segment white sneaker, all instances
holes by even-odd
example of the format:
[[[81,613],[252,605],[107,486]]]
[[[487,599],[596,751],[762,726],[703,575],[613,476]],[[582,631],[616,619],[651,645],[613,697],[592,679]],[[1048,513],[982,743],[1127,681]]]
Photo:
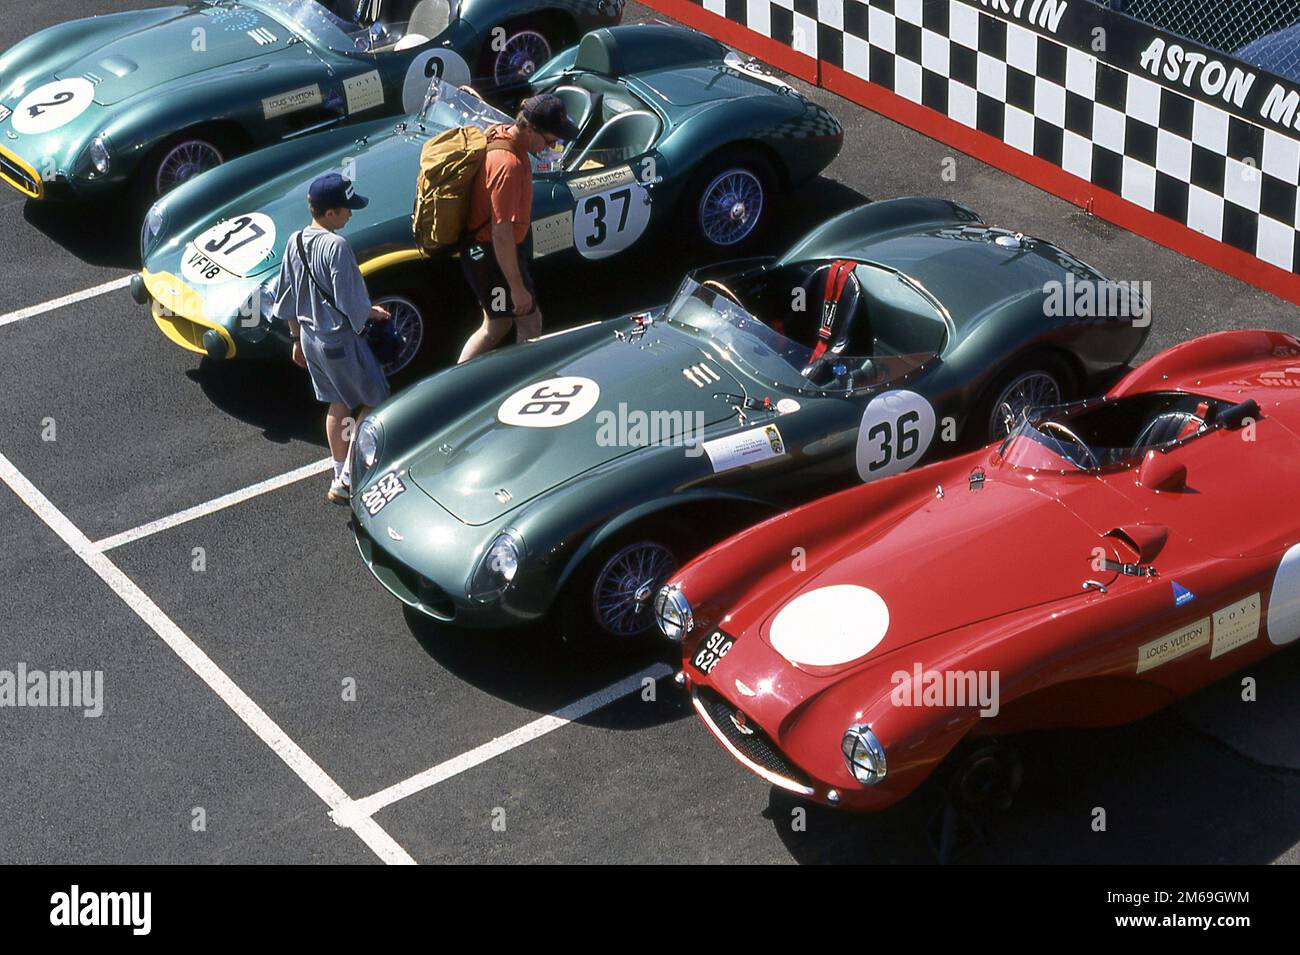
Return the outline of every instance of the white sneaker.
[[[350,485],[344,482],[340,479],[335,479],[331,484],[328,492],[326,496],[328,501],[338,504],[346,504],[350,501],[351,493]]]

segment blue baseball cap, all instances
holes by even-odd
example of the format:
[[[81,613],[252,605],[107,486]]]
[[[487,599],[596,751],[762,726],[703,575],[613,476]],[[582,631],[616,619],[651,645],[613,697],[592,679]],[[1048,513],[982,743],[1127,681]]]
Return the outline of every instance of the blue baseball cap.
[[[309,201],[313,208],[323,211],[339,208],[348,208],[354,210],[364,209],[368,204],[369,200],[355,192],[352,182],[338,173],[329,173],[316,178],[310,185],[308,195]]]

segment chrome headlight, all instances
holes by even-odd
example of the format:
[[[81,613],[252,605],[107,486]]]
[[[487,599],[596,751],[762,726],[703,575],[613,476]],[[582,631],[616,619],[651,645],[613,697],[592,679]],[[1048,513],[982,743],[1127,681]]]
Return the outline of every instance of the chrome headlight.
[[[877,784],[885,778],[887,770],[885,751],[878,739],[867,724],[852,724],[842,735],[841,749],[849,770],[856,780],[864,785],[869,786]]]
[[[140,248],[142,261],[146,258],[161,233],[165,223],[165,215],[159,203],[155,203],[149,210],[146,215],[143,223],[140,240]]]
[[[88,153],[90,161],[95,173],[100,176],[108,175],[111,163],[108,138],[103,134],[99,134],[91,142]]]
[[[379,457],[382,434],[382,427],[372,415],[366,417],[357,429],[355,437],[355,444],[356,460],[364,469],[363,473],[373,468]]]
[[[661,632],[670,640],[679,641],[693,629],[693,611],[680,586],[676,584],[670,584],[661,588],[656,596],[654,604],[656,622]]]
[[[515,578],[519,565],[523,541],[515,531],[508,529],[499,534],[487,548],[470,580],[468,588],[471,599],[486,602],[499,596]]]

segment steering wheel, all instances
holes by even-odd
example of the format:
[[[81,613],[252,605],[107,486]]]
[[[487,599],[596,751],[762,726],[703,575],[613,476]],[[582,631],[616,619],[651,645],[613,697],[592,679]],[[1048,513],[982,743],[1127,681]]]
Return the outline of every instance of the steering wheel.
[[[719,292],[739,306],[744,307],[737,294],[722,282],[714,279],[708,279],[701,283],[701,287],[711,288]]]
[[[1065,437],[1069,442],[1082,450],[1087,457],[1087,461],[1091,462],[1090,466],[1072,457],[1071,462],[1086,469],[1100,469],[1100,464],[1090,447],[1069,428],[1065,425],[1059,422],[1048,420],[1040,426],[1043,431],[1050,430],[1058,433]]]

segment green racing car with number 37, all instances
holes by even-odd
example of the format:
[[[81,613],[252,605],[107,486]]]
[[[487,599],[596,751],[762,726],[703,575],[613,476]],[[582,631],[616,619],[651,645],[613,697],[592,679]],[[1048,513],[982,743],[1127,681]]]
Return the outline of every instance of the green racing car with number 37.
[[[772,195],[812,179],[832,161],[842,144],[842,127],[828,111],[703,34],[665,25],[637,24],[596,30],[537,70],[502,106],[535,92],[552,92],[563,100],[579,131],[576,140],[534,159],[532,238],[534,260],[598,263],[617,254],[638,255],[656,231],[670,231],[675,244],[692,239],[713,256],[733,255],[771,219]],[[342,171],[371,202],[355,213],[344,233],[355,252],[374,300],[391,311],[402,345],[385,366],[389,375],[403,371],[430,341],[429,329],[449,326],[426,290],[434,286],[413,239],[411,221],[421,149],[426,140],[452,127],[509,121],[509,114],[445,80],[434,80],[421,107],[399,121],[379,120],[286,143],[228,163],[169,193],[149,211],[142,234],[143,270],[132,289],[139,302],[150,304],[158,327],[179,347],[219,360],[287,355],[285,329],[265,317],[287,237],[306,223],[305,197],[311,180],[332,169]]]

